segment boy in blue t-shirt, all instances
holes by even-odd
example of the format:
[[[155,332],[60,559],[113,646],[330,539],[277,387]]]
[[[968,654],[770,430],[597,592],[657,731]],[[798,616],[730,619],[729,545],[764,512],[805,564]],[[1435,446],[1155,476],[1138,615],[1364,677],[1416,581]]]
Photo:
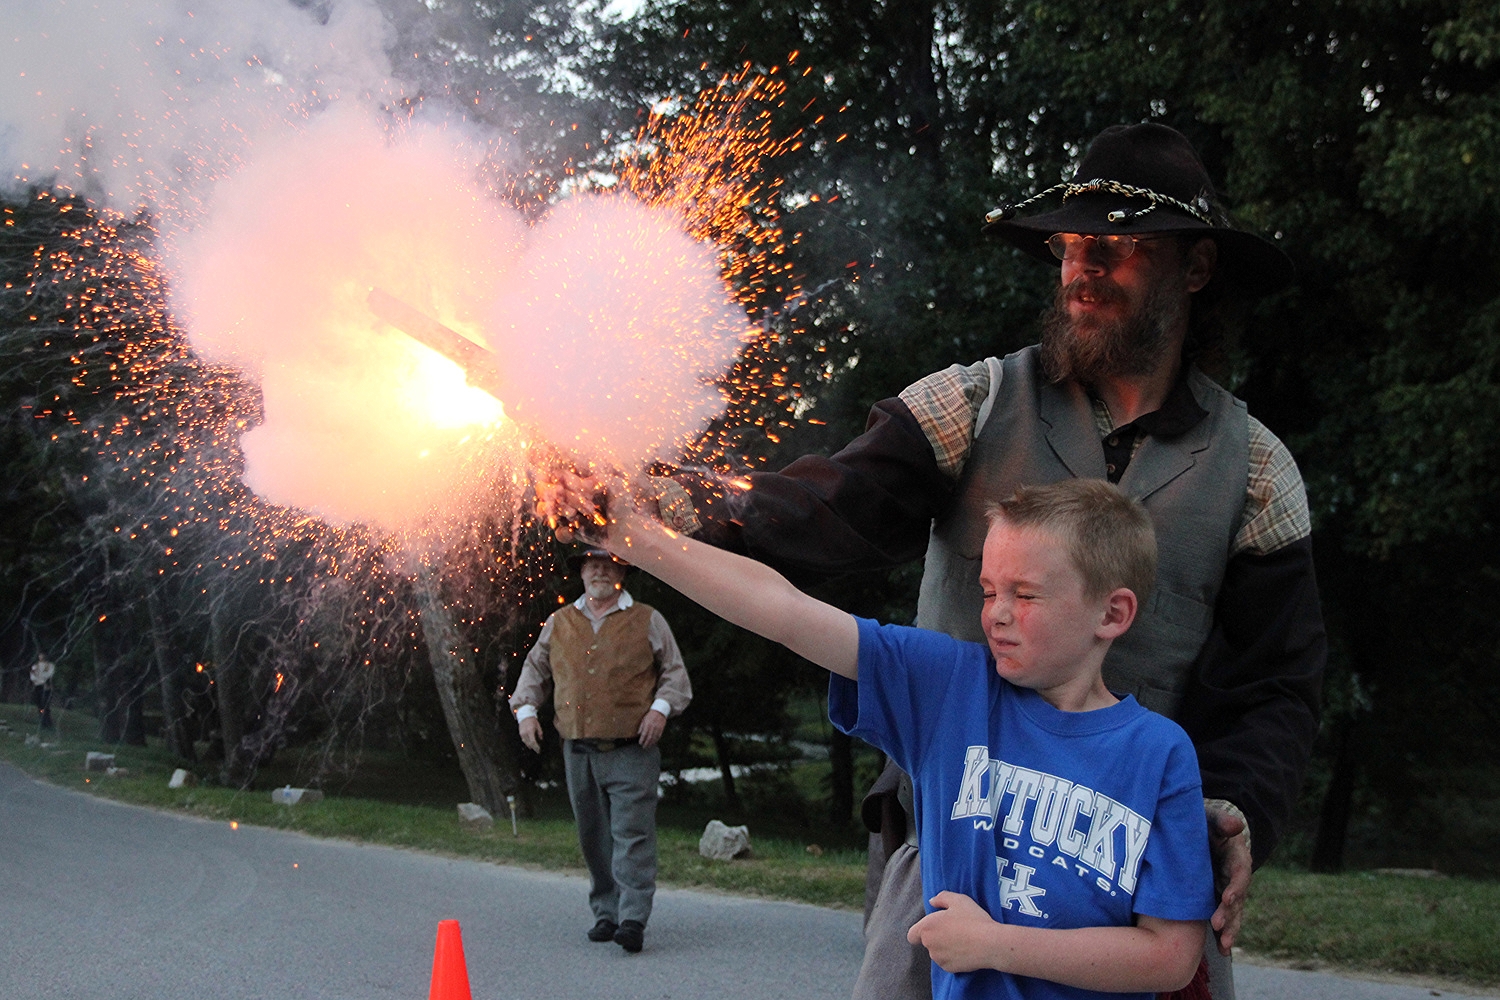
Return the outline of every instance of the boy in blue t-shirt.
[[[1206,921],[1216,907],[1197,762],[1188,738],[1174,723],[1108,691],[1100,673],[1110,643],[1129,628],[1154,579],[1156,552],[1151,522],[1143,507],[1103,480],[1067,480],[1021,491],[992,508],[981,567],[985,645],[961,642],[939,633],[860,620],[797,590],[779,574],[759,563],[676,535],[632,510],[611,524],[607,547],[728,620],[782,644],[831,671],[829,708],[833,723],[883,749],[913,776],[929,912],[908,934],[932,955],[934,997],[1061,997],[1174,991],[1187,984],[1199,964]]]

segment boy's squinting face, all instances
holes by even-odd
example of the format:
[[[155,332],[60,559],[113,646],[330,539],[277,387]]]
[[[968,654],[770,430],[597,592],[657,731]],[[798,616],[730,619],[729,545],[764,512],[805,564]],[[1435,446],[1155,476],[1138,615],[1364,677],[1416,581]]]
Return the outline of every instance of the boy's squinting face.
[[[991,526],[984,545],[980,581],[984,596],[982,625],[999,674],[1018,686],[1045,692],[1083,680],[1093,683],[1108,644],[1097,634],[1105,616],[1105,599],[1086,599],[1083,580],[1071,561],[1062,542],[1049,532],[1035,529],[1018,529],[1001,522]]]

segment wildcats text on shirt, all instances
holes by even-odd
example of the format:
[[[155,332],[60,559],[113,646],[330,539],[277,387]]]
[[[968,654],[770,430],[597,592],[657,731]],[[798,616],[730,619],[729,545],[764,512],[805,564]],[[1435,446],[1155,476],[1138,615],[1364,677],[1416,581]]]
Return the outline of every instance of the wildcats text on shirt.
[[[1113,894],[1115,887],[1133,895],[1151,830],[1150,820],[1105,794],[1062,777],[990,758],[987,746],[971,746],[966,749],[962,779],[950,816],[951,820],[972,820],[975,829],[991,831],[1003,812],[1004,847],[1011,852],[1024,851],[1028,857],[1062,868],[1076,868],[1079,875],[1097,874],[1097,888]],[[1000,857],[997,862],[1004,883],[1006,859]]]

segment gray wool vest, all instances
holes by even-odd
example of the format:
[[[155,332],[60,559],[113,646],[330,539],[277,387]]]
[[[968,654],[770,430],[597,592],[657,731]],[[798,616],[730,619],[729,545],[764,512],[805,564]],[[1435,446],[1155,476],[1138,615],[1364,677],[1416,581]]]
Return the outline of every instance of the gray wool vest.
[[[1153,520],[1158,544],[1158,570],[1155,588],[1129,631],[1113,643],[1104,664],[1104,681],[1117,694],[1133,694],[1143,706],[1172,718],[1176,713],[1191,668],[1210,632],[1217,595],[1244,508],[1248,481],[1248,419],[1245,404],[1194,369],[1188,385],[1208,416],[1181,436],[1165,441],[1149,437],[1140,445],[1118,484],[1125,493],[1141,501]],[[917,625],[971,641],[984,642],[980,619],[982,595],[978,579],[988,506],[1024,485],[1039,485],[1067,478],[1106,478],[1103,450],[1088,397],[1076,383],[1051,384],[1040,374],[1038,349],[1032,346],[1002,359],[1003,374],[988,417],[972,445],[951,509],[933,524],[919,596]]]

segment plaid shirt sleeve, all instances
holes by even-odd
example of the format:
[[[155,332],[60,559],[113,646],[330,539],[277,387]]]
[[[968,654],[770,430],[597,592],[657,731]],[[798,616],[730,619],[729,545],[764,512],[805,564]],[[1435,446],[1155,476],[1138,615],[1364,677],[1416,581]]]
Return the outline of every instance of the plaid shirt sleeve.
[[[1253,415],[1249,419],[1249,482],[1239,530],[1233,543],[1232,554],[1268,555],[1310,535],[1311,526],[1308,503],[1302,478],[1293,458],[1283,443]]]
[[[944,370],[925,377],[902,391],[899,397],[915,417],[933,450],[940,470],[955,481],[961,474],[983,417],[999,386],[1002,371],[998,362],[982,361],[968,366],[953,365]]]

